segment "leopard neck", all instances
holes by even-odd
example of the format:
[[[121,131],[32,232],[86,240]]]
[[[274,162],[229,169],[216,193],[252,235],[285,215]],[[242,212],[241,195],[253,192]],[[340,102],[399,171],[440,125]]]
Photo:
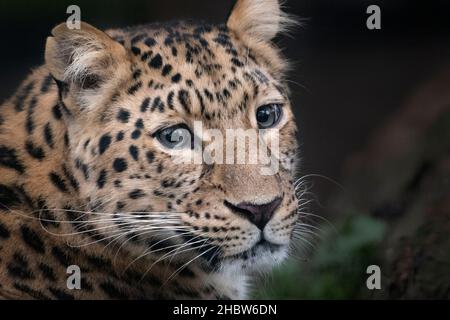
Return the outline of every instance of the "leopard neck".
[[[0,171],[1,181],[0,202],[4,210],[20,207],[30,210],[35,210],[44,208],[63,208],[81,206],[78,196],[79,185],[73,174],[69,162],[69,137],[66,129],[55,83],[44,67],[35,70],[29,78],[25,80],[18,92],[1,107],[0,114],[2,121],[0,128]]]

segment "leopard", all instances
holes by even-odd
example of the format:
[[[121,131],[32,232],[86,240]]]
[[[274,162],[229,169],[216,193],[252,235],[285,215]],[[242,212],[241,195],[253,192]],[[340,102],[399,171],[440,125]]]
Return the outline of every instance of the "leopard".
[[[298,163],[297,127],[291,103],[287,77],[290,65],[275,40],[278,35],[288,32],[297,20],[287,13],[279,0],[239,0],[234,3],[226,22],[221,24],[187,21],[158,22],[102,31],[81,20],[78,29],[64,22],[56,26],[46,40],[44,64],[32,70],[15,93],[0,108],[0,298],[33,300],[110,299],[248,299],[255,280],[286,260],[290,253],[294,229],[301,219],[295,185]],[[279,142],[278,151],[271,154],[280,164],[280,169],[272,174],[262,174],[263,163],[181,162],[176,158],[198,151],[183,134],[197,135],[192,129],[194,121],[200,121],[205,128],[224,132],[230,129],[261,129],[261,141],[275,134]],[[244,153],[250,154],[250,143],[244,143]],[[200,145],[207,145],[206,138],[200,137]]]

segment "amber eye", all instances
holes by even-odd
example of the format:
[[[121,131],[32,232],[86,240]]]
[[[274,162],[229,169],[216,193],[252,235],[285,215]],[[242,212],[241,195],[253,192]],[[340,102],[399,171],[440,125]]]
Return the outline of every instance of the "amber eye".
[[[163,146],[170,149],[175,149],[193,148],[193,136],[189,128],[184,124],[179,124],[170,127],[161,129],[157,131],[154,135]]]
[[[281,118],[282,112],[282,105],[280,104],[267,104],[269,105],[264,105],[258,108],[256,114],[256,118],[258,123],[258,127],[261,129],[265,129],[273,127],[277,124]]]

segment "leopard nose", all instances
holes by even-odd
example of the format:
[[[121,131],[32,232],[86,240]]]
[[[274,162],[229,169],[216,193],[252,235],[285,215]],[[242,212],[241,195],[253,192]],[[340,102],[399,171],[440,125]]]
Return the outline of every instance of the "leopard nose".
[[[243,202],[235,205],[231,203],[226,200],[224,202],[225,206],[229,208],[232,211],[238,214],[247,219],[254,224],[262,231],[273,216],[276,210],[280,205],[282,201],[282,197],[278,197],[273,200],[267,203],[263,204],[254,204],[247,202]]]

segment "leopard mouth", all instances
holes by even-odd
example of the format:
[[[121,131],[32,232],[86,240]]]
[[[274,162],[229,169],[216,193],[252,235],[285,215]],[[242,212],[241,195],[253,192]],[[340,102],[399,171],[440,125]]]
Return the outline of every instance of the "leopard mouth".
[[[261,239],[255,244],[250,248],[240,253],[227,257],[229,259],[234,259],[238,260],[241,259],[246,260],[251,257],[255,257],[257,255],[264,253],[269,253],[273,254],[279,250],[284,246],[282,245],[276,244],[267,240],[263,237],[261,237]]]
[[[272,253],[276,250],[284,246],[282,245],[276,244],[267,240],[263,238],[261,238],[261,240],[248,250],[246,251],[254,251],[258,249],[258,247],[262,247],[262,248],[270,250]]]
[[[246,261],[253,258],[257,258],[263,256],[267,254],[271,254],[271,255],[275,254],[281,250],[286,246],[284,245],[276,244],[267,240],[262,236],[261,239],[250,248],[244,251],[231,255],[219,258],[219,260],[223,262],[228,261]]]
[[[205,241],[202,245],[192,246],[198,254],[201,254],[201,258],[198,262],[203,261],[203,266],[212,270],[218,270],[223,263],[228,262],[246,261],[267,255],[274,255],[280,252],[287,245],[277,244],[267,240],[262,234],[259,240],[251,247],[241,252],[231,255],[224,256],[223,248],[219,245],[211,243],[208,239],[199,237],[192,234],[186,234],[182,237],[188,242],[193,238],[199,239],[197,238],[205,239]]]

